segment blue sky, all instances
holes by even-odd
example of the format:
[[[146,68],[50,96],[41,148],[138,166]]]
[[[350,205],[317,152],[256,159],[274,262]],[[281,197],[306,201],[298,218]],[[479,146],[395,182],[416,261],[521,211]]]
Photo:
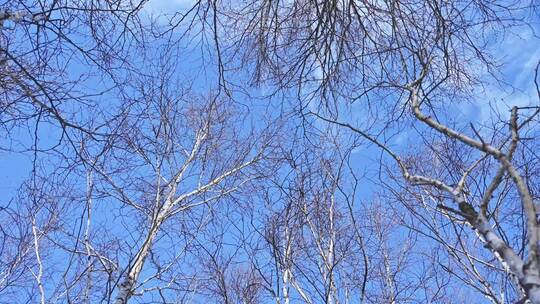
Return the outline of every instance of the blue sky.
[[[505,103],[512,104],[529,105],[537,102],[534,89],[534,85],[531,81],[534,68],[540,57],[540,50],[538,38],[532,36],[532,32],[526,28],[522,28],[518,35],[508,36],[499,46],[495,53],[504,65],[503,76],[508,83],[514,86],[516,90],[507,89],[503,91],[497,84],[487,85],[485,91],[480,91],[476,100],[459,107],[462,116],[471,121],[481,122],[489,117],[489,103],[493,103],[500,107],[506,107]],[[19,186],[31,174],[33,157],[31,153],[14,153],[6,151],[0,151],[0,205],[6,205],[8,201],[14,197]],[[197,57],[189,54],[200,51],[197,46],[187,45],[182,52],[187,55],[183,58],[178,58],[180,65],[179,75],[185,75],[194,82],[195,89],[203,90],[216,80],[211,77],[206,78],[207,75],[213,75],[213,71],[199,73],[202,63]],[[375,147],[362,147],[357,149],[353,155],[353,161],[360,176],[364,171],[373,174],[378,169],[376,160],[381,152]],[[150,1],[145,8],[145,12],[152,14],[172,14],[190,7],[195,1]],[[58,126],[52,127],[41,125],[39,147],[48,147],[58,139]],[[21,129],[11,137],[25,147],[31,147],[33,134],[30,129]],[[108,213],[106,207],[103,211],[102,220],[113,222],[119,220],[121,213],[120,208]],[[392,144],[399,148],[404,143],[412,141],[405,132],[393,139]],[[369,196],[374,189],[364,185],[360,190],[362,195]],[[75,75],[81,72],[77,69],[85,69],[80,65],[74,65],[71,72]],[[98,99],[102,103],[107,103],[114,94],[110,94]],[[91,79],[87,85],[91,86],[100,83],[95,79]],[[165,17],[161,17],[160,22],[166,23]],[[0,142],[4,147],[7,141],[5,140]],[[263,105],[261,112],[267,110]],[[125,233],[119,229],[116,233]],[[265,93],[262,87],[260,92]],[[133,239],[127,242],[135,242]]]

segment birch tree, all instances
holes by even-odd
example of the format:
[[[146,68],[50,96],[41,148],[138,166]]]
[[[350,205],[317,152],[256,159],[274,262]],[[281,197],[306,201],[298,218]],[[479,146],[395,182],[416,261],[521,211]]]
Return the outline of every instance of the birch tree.
[[[528,89],[529,103],[523,106],[517,101],[510,101],[506,111],[493,99],[482,103],[492,108],[488,122],[478,121],[460,115],[468,102],[488,97],[481,90],[506,89],[497,56],[497,43],[514,30],[529,35],[537,45],[535,23],[537,19],[536,3],[526,2],[507,3],[418,1],[367,2],[347,1],[293,1],[288,3],[252,2],[226,6],[229,10],[220,15],[227,25],[238,30],[224,36],[221,43],[230,45],[237,52],[240,46],[248,50],[230,55],[252,63],[254,83],[295,90],[300,115],[334,125],[350,131],[382,151],[384,155],[381,168],[388,170],[379,172],[380,184],[394,194],[398,185],[387,182],[386,178],[399,178],[407,183],[404,192],[414,192],[424,210],[415,211],[442,213],[456,230],[451,241],[439,239],[459,263],[467,260],[464,270],[472,285],[492,302],[519,301],[537,303],[538,274],[537,263],[537,215],[532,189],[535,177],[527,166],[536,159],[532,148],[536,142],[537,90]],[[487,275],[487,269],[513,277],[516,288],[506,286],[494,291],[493,285],[505,280]],[[462,242],[462,226],[469,226],[468,235],[476,237],[477,242],[458,245],[463,247],[456,257],[454,244]],[[480,245],[500,264],[471,256],[471,247]],[[406,152],[392,142],[398,136],[419,138],[404,141],[411,145]],[[512,226],[499,215],[518,216],[510,210],[521,213],[518,224]],[[425,224],[421,233],[429,237],[436,233]],[[453,273],[446,268],[447,273],[462,281],[461,273]],[[535,81],[530,76],[525,87],[534,87]],[[388,168],[385,159],[394,164],[395,171]],[[516,150],[520,150],[521,160],[514,159]],[[528,65],[529,75],[533,75],[534,66]],[[422,219],[425,215],[415,215],[416,220]],[[443,217],[438,225],[447,223]],[[499,188],[504,180],[504,189]]]
[[[453,303],[481,299],[495,303],[540,303],[538,195],[538,102],[540,97],[536,51],[525,64],[514,63],[509,67],[527,69],[512,86],[502,56],[508,43],[522,36],[537,44],[538,5],[533,1],[196,1],[183,3],[161,12],[157,1],[20,1],[0,1],[0,147],[1,157],[15,157],[27,171],[18,188],[8,190],[0,205],[0,301],[50,303],[195,303],[209,301],[228,303]]]

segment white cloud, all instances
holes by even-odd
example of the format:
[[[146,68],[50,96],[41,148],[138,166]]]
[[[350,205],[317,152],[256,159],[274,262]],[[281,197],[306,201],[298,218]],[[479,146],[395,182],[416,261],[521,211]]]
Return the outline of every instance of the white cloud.
[[[538,105],[539,101],[536,92],[534,81],[535,68],[540,58],[540,49],[537,48],[540,41],[534,34],[530,28],[521,28],[519,31],[509,35],[503,41],[495,52],[496,60],[502,64],[502,73],[503,81],[509,84],[495,83],[491,84],[478,94],[474,109],[475,108],[480,111],[478,119],[484,122],[492,116],[493,108],[504,117],[509,117],[511,107],[516,106],[523,106]]]
[[[143,10],[153,16],[171,15],[177,12],[181,12],[192,7],[199,1],[195,0],[150,0],[144,6]]]

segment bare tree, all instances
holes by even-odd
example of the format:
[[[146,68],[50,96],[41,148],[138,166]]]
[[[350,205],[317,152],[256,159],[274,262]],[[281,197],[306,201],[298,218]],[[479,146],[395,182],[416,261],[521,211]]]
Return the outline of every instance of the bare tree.
[[[453,303],[483,297],[492,303],[540,303],[538,195],[538,81],[528,78],[532,103],[484,101],[487,119],[462,115],[487,90],[515,88],[507,84],[498,44],[516,36],[515,32],[530,32],[535,44],[538,6],[533,0],[512,2],[415,0],[407,1],[196,1],[156,16],[144,10],[157,1],[22,1],[0,1],[0,152],[21,158],[28,168],[18,190],[10,189],[0,207],[0,301],[51,303],[195,303],[209,301],[228,303]]]
[[[497,31],[504,32],[509,28],[526,29],[537,8],[533,2],[519,2],[503,5],[482,2],[396,1],[370,3],[366,1],[294,1],[286,3],[255,2],[239,5],[230,4],[222,15],[223,22],[238,31],[224,36],[222,43],[237,52],[240,46],[248,50],[230,55],[252,63],[255,82],[275,86],[280,90],[297,90],[298,111],[306,121],[313,119],[342,127],[381,149],[399,170],[379,171],[380,184],[396,195],[400,186],[385,179],[399,177],[409,184],[404,190],[414,196],[398,196],[406,211],[414,205],[414,221],[424,221],[420,226],[405,223],[409,229],[421,228],[420,233],[442,245],[449,257],[453,258],[460,270],[455,272],[443,265],[443,271],[470,286],[495,303],[513,300],[537,302],[538,275],[537,258],[537,214],[532,190],[535,178],[526,163],[534,162],[536,158],[530,147],[535,145],[536,102],[530,106],[512,106],[508,116],[494,108],[490,124],[479,127],[482,121],[459,121],[460,104],[478,97],[476,89],[494,79],[498,86],[505,87],[494,53]],[[393,148],[392,139],[400,135],[418,138],[407,142],[418,147],[402,152],[403,147]],[[478,240],[489,250],[491,257],[477,253]],[[517,291],[507,284],[507,274],[515,278]],[[443,237],[437,226],[449,224]],[[465,239],[464,224],[473,228]],[[387,299],[395,298],[395,293],[389,289]],[[520,161],[514,159],[516,150],[520,150]],[[387,280],[385,288],[393,289],[391,280]],[[511,224],[510,216],[518,220],[518,224]],[[498,266],[492,262],[493,257],[502,263]],[[417,204],[402,201],[415,198]],[[500,194],[498,189],[503,181],[505,186]],[[425,221],[437,215],[434,221]],[[382,266],[389,263],[383,259]]]

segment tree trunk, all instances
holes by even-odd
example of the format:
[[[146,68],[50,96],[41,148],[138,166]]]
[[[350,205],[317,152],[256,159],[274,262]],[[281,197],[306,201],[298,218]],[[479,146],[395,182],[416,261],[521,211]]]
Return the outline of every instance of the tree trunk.
[[[154,240],[164,219],[160,214],[153,221],[151,227],[143,244],[137,253],[134,259],[132,264],[128,266],[127,270],[123,272],[126,273],[124,281],[119,285],[119,290],[117,296],[115,300],[115,304],[127,304],[129,299],[133,294],[134,288],[143,266],[146,258],[151,248]]]

